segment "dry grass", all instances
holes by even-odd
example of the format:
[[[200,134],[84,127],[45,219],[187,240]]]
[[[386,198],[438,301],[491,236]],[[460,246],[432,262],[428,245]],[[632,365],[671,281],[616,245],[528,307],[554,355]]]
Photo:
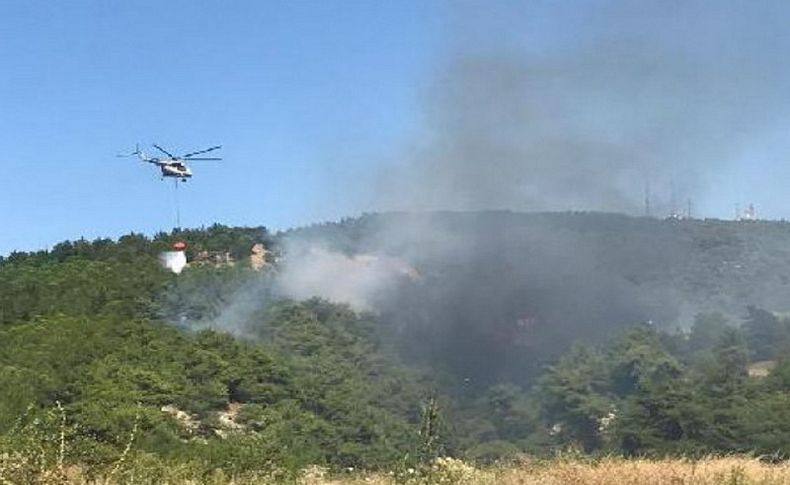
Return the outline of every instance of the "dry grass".
[[[543,485],[566,484],[589,484],[593,485],[614,484],[662,485],[667,484],[790,484],[790,463],[772,464],[764,463],[752,458],[732,456],[728,457],[714,457],[698,460],[668,459],[658,460],[610,458],[591,463],[586,463],[575,461],[561,461],[545,463],[537,466],[506,469],[498,476],[496,482],[506,484],[527,484],[531,483]]]
[[[652,485],[708,484],[712,485],[731,484],[790,484],[790,463],[768,464],[751,458],[731,456],[727,457],[711,457],[699,460],[669,459],[658,460],[609,458],[593,461],[565,459],[525,461],[519,464],[478,469],[457,460],[447,459],[438,461],[427,475],[408,480],[412,483],[440,483],[444,484],[561,485],[586,484],[595,485],[623,485],[627,484]],[[355,478],[347,483],[366,483],[393,484],[397,482],[389,477],[369,477]]]
[[[736,456],[704,458],[699,460],[669,459],[652,460],[644,459],[606,458],[598,460],[571,459],[537,460],[526,459],[516,464],[477,468],[462,461],[448,458],[440,459],[424,470],[404,470],[398,473],[366,473],[351,471],[340,474],[332,474],[319,466],[305,469],[300,476],[288,478],[275,472],[261,472],[230,476],[219,470],[207,475],[184,469],[149,475],[142,463],[129,463],[131,468],[123,473],[90,474],[80,467],[70,466],[63,468],[37,469],[32,473],[14,474],[14,466],[24,465],[22,456],[12,460],[7,456],[0,463],[0,484],[37,483],[46,485],[88,483],[103,485],[126,483],[217,484],[240,484],[245,483],[266,484],[284,481],[301,485],[367,484],[386,485],[404,484],[413,485],[434,484],[571,485],[575,484],[614,485],[636,484],[640,485],[719,484],[790,484],[790,463],[769,464],[747,457]]]

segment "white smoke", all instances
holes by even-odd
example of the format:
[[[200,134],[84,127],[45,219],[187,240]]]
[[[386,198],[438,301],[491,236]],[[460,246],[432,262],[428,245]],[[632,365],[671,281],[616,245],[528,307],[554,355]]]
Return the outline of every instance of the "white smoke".
[[[346,303],[358,311],[374,311],[376,301],[382,298],[400,282],[406,280],[416,280],[419,276],[415,269],[400,259],[379,255],[367,254],[349,255],[334,251],[322,246],[294,243],[287,251],[287,257],[277,278],[278,292],[285,296],[300,300],[315,297],[319,297],[335,302]]]

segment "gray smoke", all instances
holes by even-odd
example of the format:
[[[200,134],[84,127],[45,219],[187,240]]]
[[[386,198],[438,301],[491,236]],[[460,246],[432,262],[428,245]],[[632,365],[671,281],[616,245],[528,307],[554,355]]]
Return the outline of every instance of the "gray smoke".
[[[778,2],[593,2],[563,7],[554,2],[519,2],[490,14],[491,1],[464,6],[456,27],[457,39],[424,96],[424,116],[419,135],[393,154],[383,149],[382,159],[397,159],[375,174],[375,209],[415,211],[344,222],[344,227],[297,231],[282,240],[287,256],[272,286],[278,295],[301,299],[317,296],[379,312],[388,328],[417,357],[434,360],[480,380],[496,378],[524,379],[540,362],[575,339],[601,339],[610,330],[647,319],[664,325],[697,308],[672,284],[688,262],[685,246],[657,221],[590,215],[543,216],[491,211],[462,214],[426,212],[502,209],[521,211],[579,210],[642,213],[645,184],[650,183],[654,216],[682,209],[687,197],[704,206],[717,173],[746,157],[744,150],[790,116],[790,106],[785,100],[790,82],[790,66],[784,58],[790,44],[786,23],[790,5]],[[231,329],[260,309],[259,291],[243,291],[219,318]],[[349,190],[366,184],[361,176],[334,184]],[[637,240],[622,243],[624,233]]]
[[[313,243],[349,254],[389,254],[416,268],[423,278],[407,284],[384,277],[382,284],[391,298],[377,301],[383,320],[415,357],[432,360],[480,380],[499,378],[523,379],[538,362],[575,339],[598,340],[609,331],[644,320],[665,326],[698,308],[673,286],[673,273],[687,263],[682,244],[663,234],[658,223],[603,217],[529,217],[500,212],[434,214],[426,211],[560,211],[573,210],[642,213],[645,185],[650,183],[654,216],[683,211],[689,197],[698,206],[710,206],[714,178],[731,164],[743,162],[745,150],[790,115],[790,106],[784,102],[790,73],[783,57],[790,43],[783,21],[790,9],[779,3],[665,2],[593,2],[564,9],[556,3],[520,2],[502,8],[487,1],[465,5],[457,19],[454,42],[425,94],[419,134],[402,148],[381,158],[395,160],[375,174],[374,208],[418,212],[411,216],[371,217],[345,228],[355,242],[333,241],[330,230]],[[339,297],[324,264],[306,266],[301,286],[320,296]],[[371,301],[363,289],[379,287],[370,273],[344,295],[348,301]],[[644,223],[631,235],[640,241],[621,245],[617,231]]]
[[[664,214],[685,207],[687,198],[704,199],[712,176],[743,156],[742,149],[789,116],[790,107],[785,101],[790,72],[784,57],[790,42],[782,17],[787,20],[790,6],[779,2],[592,2],[573,9],[547,8],[539,2],[520,2],[491,14],[488,1],[467,5],[457,24],[455,52],[442,65],[425,99],[424,133],[378,177],[377,205],[386,209],[458,210],[503,209],[526,210],[596,210],[642,213],[645,185],[650,182],[656,212]]]

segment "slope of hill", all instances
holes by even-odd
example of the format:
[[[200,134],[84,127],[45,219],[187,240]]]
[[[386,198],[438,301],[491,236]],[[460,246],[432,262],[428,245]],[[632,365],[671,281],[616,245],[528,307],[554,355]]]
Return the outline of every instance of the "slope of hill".
[[[485,461],[522,452],[547,453],[566,446],[616,453],[785,452],[787,396],[790,364],[783,358],[790,344],[790,323],[773,313],[789,310],[790,225],[780,222],[666,221],[607,214],[531,214],[482,212],[371,215],[269,235],[264,228],[215,227],[146,237],[133,235],[111,240],[65,242],[46,252],[14,253],[0,261],[0,455],[47,449],[42,443],[68,442],[69,460],[82,463],[113,463],[133,441],[135,453],[230,470],[260,469],[266,463],[298,469],[309,464],[377,468],[415,464],[445,453]],[[227,254],[222,263],[193,265],[178,277],[158,267],[156,255],[176,239],[187,239],[194,258],[203,252]],[[248,263],[251,246],[265,245],[273,263],[260,272]],[[748,359],[778,361],[760,380],[748,379]],[[354,295],[349,307],[338,295]],[[673,334],[679,324],[690,330]]]
[[[575,340],[599,342],[626,325],[648,321],[662,329],[689,328],[698,313],[720,312],[735,322],[743,317],[749,304],[777,312],[790,311],[790,224],[783,222],[736,222],[712,220],[663,220],[598,213],[542,213],[483,212],[477,213],[377,214],[291,231],[285,237],[332,247],[346,253],[382,254],[403,259],[421,274],[420,282],[387,288],[387,294],[377,298],[385,320],[397,335],[410,340],[415,357],[452,363],[466,377],[488,383],[501,378],[527,383],[543,362],[552,360]]]
[[[499,265],[520,268],[539,277],[560,272],[571,278],[582,277],[589,286],[603,286],[596,278],[614,278],[643,294],[664,291],[668,298],[662,306],[682,306],[689,311],[729,311],[740,316],[746,305],[756,305],[778,311],[790,311],[790,223],[783,221],[740,221],[638,218],[618,214],[596,213],[519,213],[502,211],[472,213],[376,214],[289,231],[287,236],[323,242],[345,252],[385,252],[398,257],[410,258],[420,268],[433,264],[464,265],[469,272]],[[667,313],[673,316],[679,313],[676,309]]]

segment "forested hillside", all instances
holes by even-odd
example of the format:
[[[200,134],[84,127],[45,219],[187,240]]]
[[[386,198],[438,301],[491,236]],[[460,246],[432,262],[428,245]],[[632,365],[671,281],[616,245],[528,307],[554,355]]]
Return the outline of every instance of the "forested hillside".
[[[378,214],[292,231],[287,237],[329,245],[342,252],[386,255],[402,259],[421,275],[417,281],[388,287],[385,295],[376,297],[384,321],[413,357],[487,386],[503,380],[530,386],[545,364],[552,362],[575,341],[603,342],[628,325],[645,321],[662,330],[689,329],[698,314],[721,313],[734,323],[744,319],[748,305],[780,313],[790,311],[790,224],[782,222],[699,220],[664,220],[597,213],[543,213],[481,212],[474,213]]]
[[[223,287],[228,294],[255,273],[243,264],[253,242],[268,242],[264,229],[233,229],[216,226],[208,229],[156,236],[152,241],[134,234],[113,242],[106,240],[58,244],[51,252],[11,255],[0,264],[2,330],[0,334],[0,424],[6,446],[22,446],[25,427],[60,403],[68,420],[73,457],[81,461],[110,460],[122,450],[134,425],[140,430],[135,445],[137,449],[184,460],[196,459],[243,468],[272,461],[300,466],[317,462],[351,466],[388,464],[410,452],[424,392],[419,391],[419,378],[382,348],[369,315],[356,315],[346,307],[317,300],[303,302],[277,301],[257,316],[260,336],[244,340],[210,330],[194,332],[176,326],[165,316],[182,314],[177,308],[209,312],[222,303]],[[182,280],[159,267],[155,254],[176,239],[189,240],[193,251],[210,250],[230,251],[240,263],[236,266],[200,265],[181,275]],[[179,298],[192,292],[190,283],[213,288],[215,301],[202,300],[200,308]]]
[[[210,469],[246,470],[277,466],[295,470],[311,464],[377,469],[414,465],[441,454],[485,461],[526,453],[545,455],[573,446],[588,453],[661,454],[739,452],[784,456],[788,451],[790,371],[790,322],[781,314],[790,308],[790,225],[778,222],[667,221],[602,214],[526,214],[498,213],[377,214],[270,235],[264,228],[213,227],[147,237],[133,234],[113,240],[63,242],[48,251],[9,254],[0,261],[0,454],[67,448],[67,460],[80,463],[112,464],[127,454]],[[352,261],[349,272],[373,268],[390,283],[381,286],[365,272],[366,309],[327,299],[319,284],[313,298],[293,299],[284,283],[302,254],[331,255],[333,262]],[[156,255],[177,240],[188,241],[191,266],[178,276],[160,268]],[[266,246],[269,263],[257,271],[248,262],[253,244]],[[330,285],[347,285],[335,266],[329,266]],[[299,253],[295,247],[320,247],[322,252]],[[219,263],[205,254],[227,254]]]

